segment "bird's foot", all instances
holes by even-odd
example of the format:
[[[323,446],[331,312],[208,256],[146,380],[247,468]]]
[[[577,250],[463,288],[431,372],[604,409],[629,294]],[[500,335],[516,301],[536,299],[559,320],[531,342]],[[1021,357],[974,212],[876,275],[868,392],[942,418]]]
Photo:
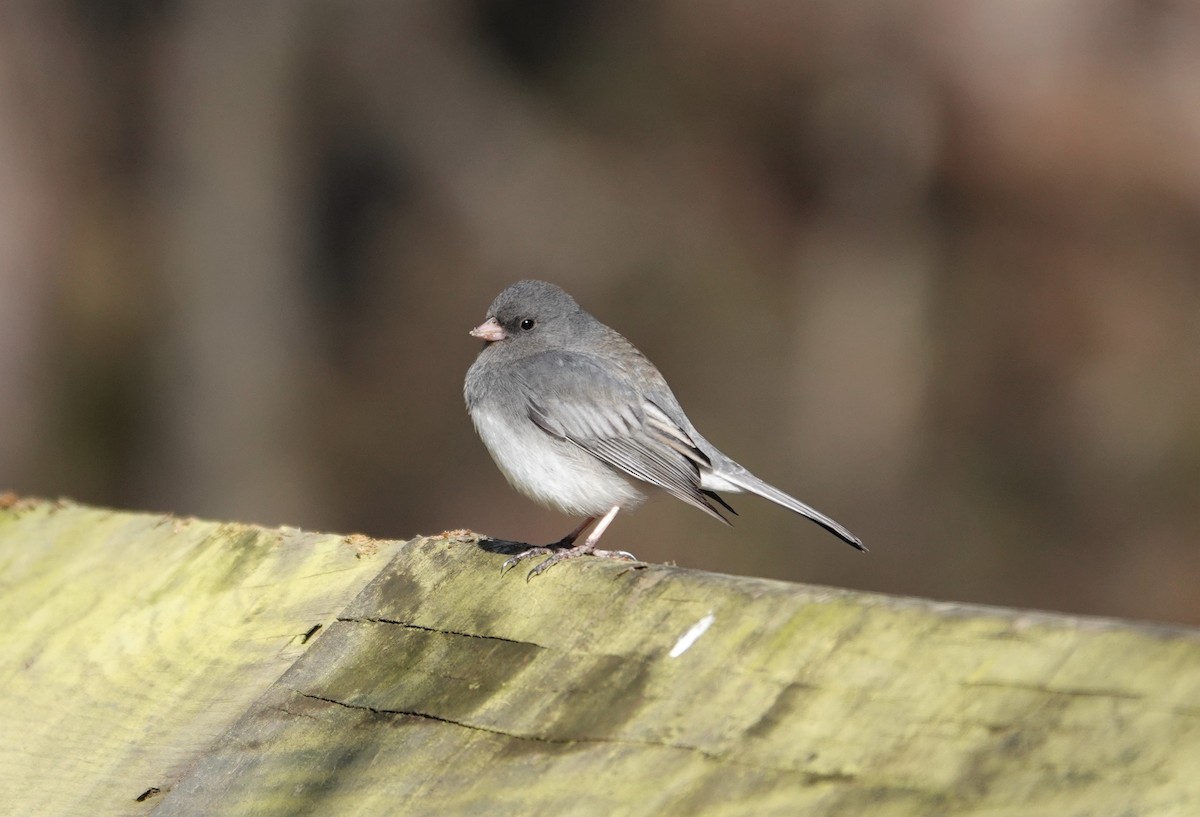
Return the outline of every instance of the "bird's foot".
[[[502,575],[517,564],[524,560],[537,556],[553,554],[561,551],[552,547],[544,546],[539,547],[534,547],[518,553],[507,560],[502,565],[500,571]]]
[[[514,555],[503,563],[500,571],[502,575],[521,561],[537,556],[554,554],[572,548],[580,532],[585,526],[581,526],[558,541],[548,545],[531,547]]]
[[[506,561],[501,568],[502,575],[518,563],[532,557],[550,555],[547,559],[539,563],[527,574],[526,581],[530,580],[558,562],[586,555],[626,561],[637,561],[636,557],[626,551],[602,550],[587,542],[573,547],[564,547],[564,541],[554,545],[532,548],[517,554]]]

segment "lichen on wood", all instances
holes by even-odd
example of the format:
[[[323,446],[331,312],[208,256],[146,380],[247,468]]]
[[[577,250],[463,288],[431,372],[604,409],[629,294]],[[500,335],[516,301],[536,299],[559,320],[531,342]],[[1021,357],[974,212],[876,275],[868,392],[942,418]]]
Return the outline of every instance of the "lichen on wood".
[[[187,815],[395,814],[716,815],[1195,815],[1200,803],[1200,633],[1194,630],[933,602],[602,560],[576,560],[528,583],[519,575],[498,576],[499,556],[465,533],[374,544],[375,554],[356,552],[353,539],[48,505],[0,510],[0,565],[7,589],[0,600],[7,694],[0,702],[0,726],[21,739],[0,744],[0,796],[28,815],[76,813]]]

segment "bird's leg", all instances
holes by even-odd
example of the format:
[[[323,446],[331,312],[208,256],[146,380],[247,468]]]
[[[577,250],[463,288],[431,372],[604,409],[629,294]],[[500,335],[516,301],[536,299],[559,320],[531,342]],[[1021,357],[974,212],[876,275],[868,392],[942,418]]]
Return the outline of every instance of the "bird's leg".
[[[501,576],[522,560],[536,556],[547,555],[572,547],[579,536],[595,522],[595,516],[588,516],[576,528],[557,542],[544,546],[532,547],[513,556],[501,565]]]
[[[540,574],[558,562],[584,555],[591,555],[605,558],[636,561],[636,557],[625,551],[613,551],[596,549],[595,545],[616,516],[621,506],[614,506],[601,518],[585,541],[579,545],[557,549],[541,549],[542,553],[535,553],[528,551],[509,560],[513,564],[529,555],[542,555],[548,552],[551,556],[533,568],[527,576],[527,581]],[[583,525],[572,534],[571,541],[585,530],[588,525]]]
[[[557,542],[546,547],[553,549],[568,548],[573,546],[578,537],[592,525],[597,518],[593,516],[589,516],[578,526],[572,531]]]

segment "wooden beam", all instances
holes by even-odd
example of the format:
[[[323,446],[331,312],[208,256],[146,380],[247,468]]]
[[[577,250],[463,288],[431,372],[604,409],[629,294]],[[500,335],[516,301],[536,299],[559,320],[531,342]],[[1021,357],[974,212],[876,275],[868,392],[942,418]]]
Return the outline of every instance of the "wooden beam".
[[[381,543],[375,556],[359,560],[344,538],[199,523],[73,508],[0,517],[0,561],[10,563],[13,549],[51,540],[0,601],[9,623],[24,615],[20,639],[3,652],[47,669],[31,684],[17,666],[0,709],[0,726],[28,737],[0,755],[0,795],[28,815],[76,813],[188,815],[392,814],[859,815],[1195,815],[1200,809],[1200,637],[1196,630],[923,601],[682,570],[583,559],[559,565],[528,584],[521,573],[498,574],[505,556],[468,534]],[[88,591],[89,606],[56,604],[75,581],[112,589]],[[304,644],[300,638],[316,622],[325,626]],[[161,791],[138,804],[133,799],[151,786]]]
[[[0,707],[0,813],[15,815],[103,815],[148,814],[156,799],[186,773],[293,663],[388,561],[401,543],[123,512],[7,497],[0,499]]]

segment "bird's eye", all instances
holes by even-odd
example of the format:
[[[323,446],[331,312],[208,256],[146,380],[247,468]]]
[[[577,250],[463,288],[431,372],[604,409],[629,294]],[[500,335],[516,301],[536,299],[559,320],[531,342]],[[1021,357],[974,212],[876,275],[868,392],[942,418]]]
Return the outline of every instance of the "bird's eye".
[[[528,331],[535,327],[535,321],[531,318],[525,318],[520,324],[520,328],[524,331]]]

